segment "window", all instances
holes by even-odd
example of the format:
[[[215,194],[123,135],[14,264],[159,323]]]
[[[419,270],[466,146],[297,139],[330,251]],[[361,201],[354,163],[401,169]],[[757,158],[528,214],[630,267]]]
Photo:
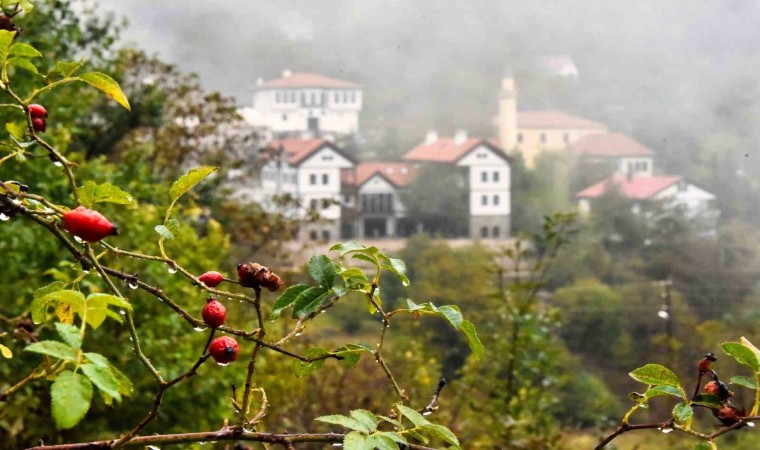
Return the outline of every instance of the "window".
[[[280,91],[276,91],[275,94],[275,103],[279,103],[282,102],[281,94]]]
[[[335,92],[334,95],[334,103],[340,103],[340,101],[339,92]]]
[[[477,153],[476,157],[479,159],[483,159],[487,158],[488,155],[485,153],[480,152],[482,153]]]
[[[310,182],[310,185],[316,185],[317,183],[317,175],[315,174],[310,174],[309,178]]]
[[[500,229],[498,226],[494,226],[492,229],[492,237],[497,238],[499,237],[500,233]]]
[[[492,177],[494,182],[499,182],[500,174],[498,171],[494,171]]]
[[[306,92],[302,92],[302,103],[303,105],[307,105],[307,96]]]
[[[317,209],[318,205],[318,200],[316,199],[311,199],[310,202],[310,208],[313,209]]]
[[[481,198],[481,204],[482,206],[486,206],[488,203],[488,196],[484,195]]]
[[[568,144],[570,139],[569,133],[564,133],[563,140],[565,144]]]
[[[486,226],[480,228],[480,235],[483,239],[484,238],[488,237],[488,227],[484,227]]]
[[[316,230],[311,230],[309,234],[311,240],[317,240],[318,238],[318,234]]]
[[[324,161],[332,161],[333,159],[333,155],[327,154],[325,155],[324,155],[320,158]]]
[[[283,114],[282,116],[282,120],[285,121],[289,120],[288,119],[288,118],[287,114]]]
[[[493,204],[495,205],[499,205],[500,199],[499,195],[494,195],[493,198]]]
[[[356,103],[356,93],[355,91],[351,93],[351,101],[352,103]]]
[[[483,182],[487,182],[488,180],[488,173],[486,171],[482,171],[481,174],[481,181]]]
[[[321,204],[323,209],[325,209],[331,206],[332,203],[330,199],[326,198],[321,200]]]
[[[542,144],[545,144],[547,140],[546,133],[541,133],[540,138]]]
[[[326,241],[329,241],[331,238],[331,234],[329,230],[322,230],[322,239]]]
[[[517,136],[517,141],[518,143],[522,143],[523,141],[523,135],[522,133],[518,133]]]
[[[322,184],[325,185],[329,184],[329,174],[323,174],[322,177]]]

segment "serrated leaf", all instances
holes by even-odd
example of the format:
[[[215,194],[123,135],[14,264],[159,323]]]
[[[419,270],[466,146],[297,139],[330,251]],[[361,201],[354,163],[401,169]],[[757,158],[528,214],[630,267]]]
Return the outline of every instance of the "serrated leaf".
[[[394,442],[406,445],[408,445],[408,441],[401,435],[395,432],[380,432],[376,435],[384,436],[388,437],[394,441]]]
[[[369,431],[375,431],[378,426],[378,421],[375,415],[369,411],[360,409],[350,411],[350,416],[363,424],[368,427]]]
[[[318,254],[311,257],[307,266],[307,271],[314,281],[327,290],[329,290],[333,285],[336,272],[335,269],[335,265],[327,256]]]
[[[82,373],[96,386],[102,391],[119,402],[121,401],[121,394],[119,390],[119,384],[111,370],[110,367],[104,367],[94,364],[86,364],[80,366]]]
[[[109,367],[110,363],[106,357],[97,353],[87,352],[83,354],[87,360],[91,363],[98,366],[103,367]]]
[[[292,317],[300,319],[305,317],[317,310],[328,296],[330,293],[320,286],[321,287],[311,287],[298,294],[295,300]]]
[[[336,414],[332,415],[321,416],[314,419],[314,420],[322,422],[341,426],[348,429],[362,432],[367,433],[370,431],[364,424],[353,418],[342,415]]]
[[[638,381],[650,385],[665,385],[669,386],[680,387],[680,383],[676,375],[670,370],[662,365],[654,364],[647,364],[629,373],[629,376]]]
[[[361,345],[351,344],[347,344],[349,345],[341,347],[332,352],[341,357],[344,358],[339,361],[348,368],[355,366],[361,358],[361,353],[366,352],[372,352],[372,349]]]
[[[722,406],[722,402],[719,396],[708,394],[699,394],[691,400],[692,404],[703,406],[714,409],[720,409]]]
[[[71,76],[80,68],[84,65],[83,61],[74,62],[62,61],[58,61],[56,64],[56,70],[63,78],[67,78]]]
[[[675,420],[677,424],[683,425],[687,425],[690,423],[693,416],[693,408],[686,403],[682,402],[677,404],[673,409],[672,413]]]
[[[270,320],[275,320],[281,316],[281,312],[294,304],[299,294],[300,294],[310,287],[305,284],[298,284],[289,287],[279,296],[275,302],[271,316],[270,315]]]
[[[130,104],[120,86],[115,80],[108,75],[97,72],[89,72],[80,75],[76,78],[94,87],[113,99],[127,110],[131,110]]]
[[[13,354],[11,350],[7,347],[1,344],[0,345],[0,355],[1,355],[5,358],[9,359],[13,357]]]
[[[135,198],[120,188],[109,183],[96,184],[94,181],[87,181],[84,186],[77,188],[77,193],[82,204],[86,207],[91,208],[96,203],[113,203],[117,204],[130,205],[135,203]]]
[[[732,357],[740,364],[750,367],[755,372],[760,372],[760,362],[752,349],[738,342],[727,342],[721,344],[721,348],[727,355]]]
[[[760,360],[760,349],[759,349],[746,338],[746,337],[742,336],[741,338],[740,336],[739,342],[746,347],[753,351],[759,362]]]
[[[364,435],[357,431],[353,431],[348,433],[344,436],[343,443],[343,450],[364,450],[364,443],[367,436]]]
[[[480,360],[485,352],[485,348],[479,338],[475,327],[470,321],[464,320],[461,325],[460,329],[465,335],[467,339],[468,345],[470,349],[475,360]]]
[[[0,63],[4,64],[8,56],[9,50],[14,38],[16,31],[0,30]]]
[[[333,245],[330,249],[330,251],[338,251],[341,256],[342,256],[348,253],[364,249],[366,248],[364,246],[355,241],[350,241],[345,243]]]
[[[42,55],[39,51],[32,46],[28,44],[21,42],[15,42],[9,49],[8,56],[19,56],[28,58],[41,57]]]
[[[430,424],[430,422],[421,414],[415,410],[404,405],[398,402],[395,406],[399,410],[400,414],[407,418],[416,427]]]
[[[62,340],[72,348],[77,349],[81,348],[82,341],[80,331],[77,327],[66,323],[57,322],[55,325],[56,330]]]
[[[729,383],[738,385],[753,390],[757,390],[757,385],[754,380],[748,377],[742,376],[733,376],[729,381]]]
[[[364,442],[364,450],[397,450],[399,448],[394,440],[387,436],[380,434],[373,434],[368,437]]]
[[[48,340],[36,342],[29,345],[23,350],[26,351],[43,354],[64,360],[73,361],[77,361],[77,353],[73,348],[61,342]]]
[[[172,185],[170,189],[170,197],[173,203],[174,202],[196,185],[210,175],[219,169],[217,167],[207,166],[202,166],[190,170],[176,181]]]
[[[13,66],[17,67],[35,74],[38,74],[38,70],[34,64],[27,60],[23,58],[19,57],[12,57],[7,60],[7,64]]]
[[[405,428],[403,424],[399,421],[395,419],[386,416],[380,415],[376,416],[384,421],[389,423],[400,429],[401,429]]]
[[[447,306],[442,306],[438,308],[438,313],[442,316],[453,326],[455,330],[459,330],[464,320],[463,316],[459,310],[459,308],[453,305],[449,305]]]
[[[85,303],[87,311],[86,316],[80,314],[93,329],[97,329],[104,322],[106,317],[110,317],[120,323],[124,321],[119,315],[113,311],[109,310],[110,305],[131,310],[131,305],[123,299],[110,294],[96,293],[88,296]]]
[[[174,235],[169,229],[169,228],[164,225],[155,225],[154,230],[163,238],[169,240],[173,240],[175,236]]]
[[[665,385],[657,385],[659,386],[654,386],[647,390],[646,395],[647,398],[657,397],[655,396],[669,395],[681,398],[683,398],[683,393],[677,387]]]
[[[24,140],[25,128],[17,123],[13,122],[7,122],[5,125],[6,130],[8,131],[10,135],[18,141]]]
[[[69,305],[75,312],[80,313],[83,311],[85,299],[83,294],[77,291],[61,289],[65,285],[61,282],[55,282],[45,287],[35,291],[34,298],[30,307],[33,321],[36,323],[44,322],[47,318],[48,308],[53,307],[57,308],[62,305]]]
[[[293,373],[298,377],[302,377],[307,376],[313,373],[324,365],[326,359],[320,359],[310,362],[302,361],[298,360],[294,362],[293,369]],[[303,356],[310,359],[322,357],[327,354],[327,351],[321,348],[310,348],[305,351]]]
[[[381,267],[392,272],[398,277],[401,282],[403,286],[409,286],[409,280],[405,274],[407,269],[406,265],[403,260],[394,258],[387,258],[387,264],[383,264]]]
[[[441,425],[435,424],[428,424],[421,427],[421,433],[425,434],[430,437],[440,439],[458,449],[460,448],[460,445],[458,439],[454,433],[450,431],[447,427]]]
[[[64,371],[56,378],[51,387],[51,397],[52,411],[56,424],[59,429],[68,429],[72,428],[83,419],[90,407],[93,391],[92,385],[89,380],[80,374],[76,374],[70,371]]]

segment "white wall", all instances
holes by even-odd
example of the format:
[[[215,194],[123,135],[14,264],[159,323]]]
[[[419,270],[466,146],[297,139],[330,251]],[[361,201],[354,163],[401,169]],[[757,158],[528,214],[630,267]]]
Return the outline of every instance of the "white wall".
[[[468,167],[469,173],[469,187],[470,215],[477,216],[510,215],[511,211],[511,169],[509,163],[488,147],[482,145],[472,151],[457,163],[460,166]],[[498,173],[498,180],[493,174]],[[483,178],[484,172],[486,175],[484,182]],[[483,200],[485,197],[485,205]]]
[[[267,127],[276,132],[304,132],[308,130],[308,118],[318,118],[320,131],[327,133],[350,134],[359,133],[359,113],[362,107],[363,100],[362,91],[355,89],[326,89],[304,88],[302,89],[266,89],[256,92],[253,99],[254,109],[258,112],[255,116],[257,121],[254,125]]]
[[[652,157],[623,157],[618,159],[616,173],[626,175],[631,171],[636,175],[652,177],[654,173],[654,162]]]
[[[687,184],[679,183],[662,191],[655,196],[656,199],[669,201],[669,205],[684,207],[687,215],[693,217],[707,212],[712,209],[712,202],[715,198],[714,195],[692,184],[686,183]]]

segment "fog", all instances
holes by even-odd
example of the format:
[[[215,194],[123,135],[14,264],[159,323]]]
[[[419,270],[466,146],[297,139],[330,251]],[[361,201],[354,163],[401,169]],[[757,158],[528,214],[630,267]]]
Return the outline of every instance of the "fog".
[[[365,107],[361,117],[364,132],[384,135],[388,153],[401,153],[433,127],[448,133],[462,127],[483,135],[496,136],[490,120],[496,112],[499,77],[508,66],[517,76],[520,109],[557,108],[609,124],[611,130],[626,132],[657,152],[661,166],[710,183],[709,163],[740,176],[758,174],[760,86],[757,75],[760,64],[760,1],[689,2],[669,0],[646,1],[570,0],[513,2],[486,0],[446,3],[435,0],[346,1],[342,0],[256,2],[237,0],[221,2],[182,1],[102,0],[102,7],[127,17],[131,25],[123,32],[123,39],[180,66],[184,70],[198,72],[207,87],[236,97],[241,106],[249,106],[256,79],[278,77],[283,69],[316,72],[361,83],[365,89]],[[570,54],[580,70],[580,82],[564,84],[540,79],[535,73],[535,60],[543,55]]]

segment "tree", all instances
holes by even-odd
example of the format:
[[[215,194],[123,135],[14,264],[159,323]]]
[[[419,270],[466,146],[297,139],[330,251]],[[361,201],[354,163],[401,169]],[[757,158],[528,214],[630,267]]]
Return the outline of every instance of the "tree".
[[[409,220],[428,233],[437,234],[448,237],[469,235],[469,201],[466,186],[466,179],[461,168],[443,165],[429,165],[423,166],[408,189],[401,193],[402,202],[405,206]]]

